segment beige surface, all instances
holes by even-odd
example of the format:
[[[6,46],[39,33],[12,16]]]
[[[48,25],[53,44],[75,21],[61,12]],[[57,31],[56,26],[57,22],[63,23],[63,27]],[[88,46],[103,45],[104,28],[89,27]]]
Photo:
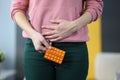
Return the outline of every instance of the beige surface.
[[[114,80],[116,76],[116,74],[120,69],[120,52],[119,54],[117,53],[101,53],[97,55],[95,62],[95,76],[97,80]]]

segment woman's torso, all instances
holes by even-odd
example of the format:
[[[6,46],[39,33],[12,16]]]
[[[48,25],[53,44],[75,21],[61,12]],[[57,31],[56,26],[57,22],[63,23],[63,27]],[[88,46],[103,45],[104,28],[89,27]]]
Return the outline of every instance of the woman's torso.
[[[29,14],[29,18],[32,25],[35,30],[41,33],[48,31],[50,30],[45,30],[41,29],[41,26],[44,25],[57,25],[55,24],[50,23],[50,20],[57,19],[63,19],[67,20],[72,21],[80,17],[83,11],[83,4],[82,0],[36,0],[32,1],[34,0],[29,0],[29,9],[28,7]],[[79,30],[75,32],[70,36],[62,40],[59,41],[61,42],[80,42],[87,41],[89,39],[88,34],[88,30],[86,26],[84,27]],[[23,31],[23,36],[28,38],[29,36],[24,32]]]

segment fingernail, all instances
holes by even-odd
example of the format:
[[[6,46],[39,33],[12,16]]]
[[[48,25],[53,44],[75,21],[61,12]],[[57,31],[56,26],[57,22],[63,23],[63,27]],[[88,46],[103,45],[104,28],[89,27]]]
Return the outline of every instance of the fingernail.
[[[51,46],[47,47],[50,49],[51,49]]]

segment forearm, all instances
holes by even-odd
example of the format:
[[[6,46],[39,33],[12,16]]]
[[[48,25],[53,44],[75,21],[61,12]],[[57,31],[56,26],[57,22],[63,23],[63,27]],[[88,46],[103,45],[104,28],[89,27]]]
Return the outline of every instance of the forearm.
[[[14,18],[16,22],[22,30],[24,30],[31,38],[33,34],[34,33],[36,32],[32,27],[27,18],[25,15],[24,13],[23,15],[23,13],[19,11],[20,12],[16,12],[16,15],[15,13]]]
[[[77,19],[73,21],[74,25],[74,26],[76,29],[77,30],[91,22],[92,18],[92,16],[90,12],[85,12],[82,16]]]

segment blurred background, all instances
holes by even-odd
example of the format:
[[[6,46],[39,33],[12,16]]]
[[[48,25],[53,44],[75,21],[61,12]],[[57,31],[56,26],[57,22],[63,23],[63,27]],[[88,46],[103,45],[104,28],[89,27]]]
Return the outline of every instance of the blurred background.
[[[104,11],[102,17],[97,20],[97,21],[92,23],[88,25],[89,27],[89,32],[90,40],[91,41],[87,42],[89,50],[89,73],[87,79],[88,80],[120,80],[120,38],[120,21],[119,23],[120,15],[119,5],[120,1],[118,0],[114,0],[114,3],[113,0],[103,0],[104,2]],[[23,72],[22,63],[23,53],[25,40],[26,39],[22,38],[21,32],[22,32],[20,28],[18,28],[16,24],[11,20],[10,15],[10,10],[11,0],[0,0],[0,50],[4,51],[5,55],[5,60],[2,62],[0,62],[0,80],[23,80],[24,75]]]

